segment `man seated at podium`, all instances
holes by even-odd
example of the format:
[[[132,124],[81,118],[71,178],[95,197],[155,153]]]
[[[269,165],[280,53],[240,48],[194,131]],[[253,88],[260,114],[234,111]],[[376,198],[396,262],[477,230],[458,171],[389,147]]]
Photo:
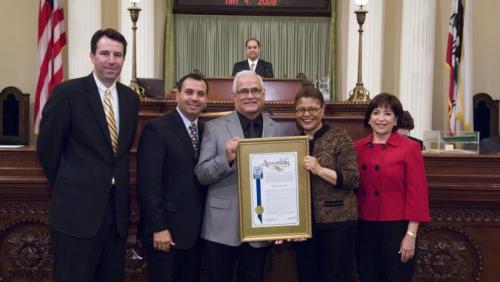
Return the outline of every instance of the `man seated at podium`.
[[[259,75],[264,78],[273,78],[274,76],[272,64],[261,59],[260,56],[261,50],[261,46],[260,42],[256,39],[248,39],[245,43],[247,58],[246,60],[235,63],[233,67],[232,76],[234,76],[239,72],[243,70],[251,70],[255,72]]]

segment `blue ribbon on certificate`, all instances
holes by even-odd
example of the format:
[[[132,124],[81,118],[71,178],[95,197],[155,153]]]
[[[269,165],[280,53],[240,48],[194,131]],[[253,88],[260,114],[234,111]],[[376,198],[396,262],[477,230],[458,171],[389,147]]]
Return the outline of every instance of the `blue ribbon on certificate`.
[[[263,177],[263,167],[261,166],[256,166],[254,167],[253,168],[253,178],[255,179],[256,183],[256,191],[257,205],[255,209],[255,211],[260,222],[263,223],[263,215],[264,209],[262,205],[261,186],[261,180]]]

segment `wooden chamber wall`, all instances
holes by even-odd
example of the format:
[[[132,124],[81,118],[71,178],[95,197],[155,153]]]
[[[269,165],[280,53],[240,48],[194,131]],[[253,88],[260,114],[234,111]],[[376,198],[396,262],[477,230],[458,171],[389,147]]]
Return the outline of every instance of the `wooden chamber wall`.
[[[414,281],[477,281],[500,282],[500,245],[498,241],[500,237],[500,155],[446,156],[426,155],[425,160],[429,189],[432,223],[420,226]],[[50,250],[50,240],[47,218],[50,193],[34,147],[24,147],[19,149],[0,149],[0,281],[52,281],[52,265],[53,257]],[[142,251],[135,239],[138,220],[138,209],[135,191],[135,167],[136,153],[134,148],[131,154],[131,174],[132,192],[131,227],[129,231],[126,266],[126,281],[146,281],[146,269]],[[366,135],[366,129],[361,126],[366,105],[335,103],[327,105],[325,122],[347,129],[354,139]],[[266,281],[296,281],[295,254],[290,245],[273,247],[266,266]],[[175,105],[174,100],[162,99],[153,100],[147,99],[141,102],[140,120],[138,134],[146,122],[173,109]],[[290,100],[266,102],[266,111],[274,118],[296,132],[294,117],[294,105]],[[213,118],[233,109],[231,101],[217,101],[212,98],[204,118]]]

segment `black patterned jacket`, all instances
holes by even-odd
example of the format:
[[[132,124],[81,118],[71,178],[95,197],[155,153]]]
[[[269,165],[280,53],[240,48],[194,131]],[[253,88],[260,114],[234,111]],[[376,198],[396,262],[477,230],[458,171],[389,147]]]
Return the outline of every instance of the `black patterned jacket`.
[[[358,188],[358,183],[359,179],[357,158],[355,148],[352,140],[345,130],[323,125],[323,127],[315,133],[314,139],[310,141],[310,155],[316,157],[321,166],[334,170],[337,174],[337,184],[333,185],[327,182],[318,176],[311,174],[311,180],[312,202],[314,218],[314,227],[320,229],[332,227],[332,224],[343,222],[345,223],[349,222],[354,225],[357,218],[357,200],[354,190]]]

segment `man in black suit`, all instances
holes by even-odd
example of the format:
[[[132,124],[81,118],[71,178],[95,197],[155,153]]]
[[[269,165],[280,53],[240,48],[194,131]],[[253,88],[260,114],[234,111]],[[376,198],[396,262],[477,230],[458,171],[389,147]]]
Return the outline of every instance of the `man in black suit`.
[[[90,58],[94,66],[93,73],[85,77],[69,80],[55,87],[51,96],[44,108],[39,132],[37,148],[40,162],[52,191],[52,200],[49,212],[49,223],[51,231],[52,249],[55,255],[54,266],[54,281],[92,281],[123,281],[125,256],[129,219],[129,151],[133,143],[138,116],[139,100],[133,91],[116,80],[122,69],[126,52],[127,43],[123,35],[113,29],[97,30],[92,38]]]
[[[198,73],[191,73],[180,79],[178,86],[178,91],[176,96],[177,106],[171,113],[150,122],[145,127],[142,134],[137,157],[138,189],[141,212],[141,219],[140,226],[143,243],[147,250],[148,272],[149,281],[176,282],[199,281],[200,277],[199,265],[199,239],[203,213],[206,189],[200,185],[194,174],[194,168],[198,159],[200,142],[203,126],[198,120],[198,116],[206,106],[208,85],[202,75]]]
[[[497,136],[486,138],[480,141],[480,152],[483,153],[495,153],[500,152],[500,136],[497,135]]]
[[[262,77],[267,78],[273,78],[274,76],[272,64],[261,59],[260,60],[261,46],[260,42],[256,39],[248,39],[245,43],[246,50],[247,56],[247,60],[242,61],[235,63],[233,67],[232,76],[234,76],[239,72],[243,70],[251,70],[255,72]]]

